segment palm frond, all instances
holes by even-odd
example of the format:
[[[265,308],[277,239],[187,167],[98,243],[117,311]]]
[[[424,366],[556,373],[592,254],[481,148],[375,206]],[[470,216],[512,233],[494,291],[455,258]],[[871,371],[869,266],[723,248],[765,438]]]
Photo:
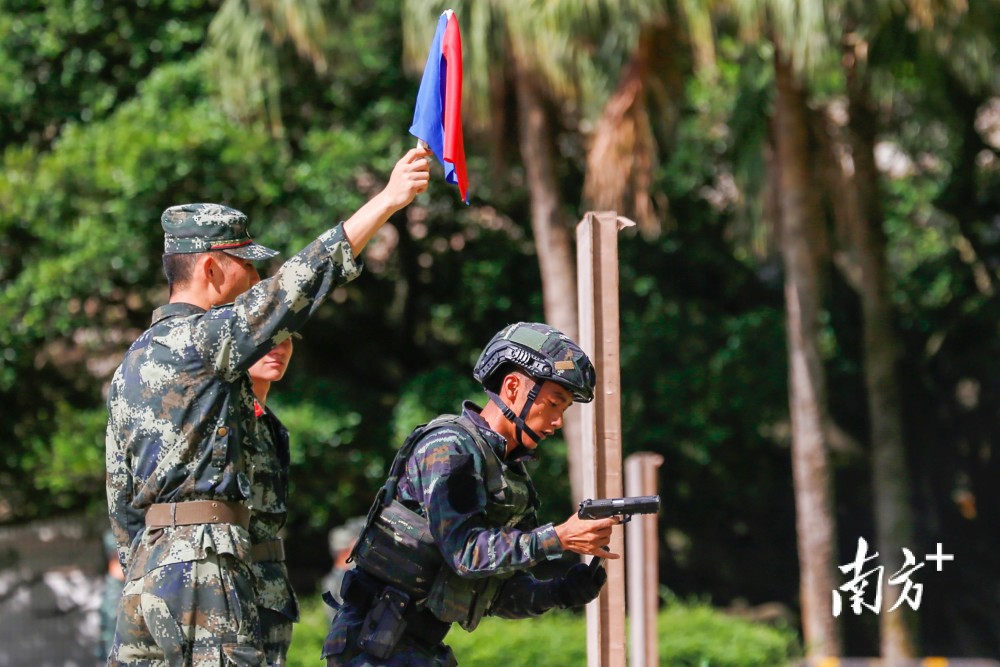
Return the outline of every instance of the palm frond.
[[[246,4],[241,0],[225,0],[209,27],[209,45],[207,51],[210,69],[218,84],[223,108],[234,117],[245,120],[259,114],[267,119],[274,133],[280,136],[282,129],[280,110],[277,105],[278,95],[278,81],[277,60],[273,45],[268,41],[264,22],[261,15],[249,12]]]
[[[328,38],[328,24],[321,0],[225,0],[209,26],[208,56],[220,90],[223,103],[228,112],[240,119],[261,115],[268,120],[273,133],[280,136],[283,132],[279,100],[280,76],[278,69],[278,47],[287,41],[293,45],[299,55],[310,62],[319,73],[327,69],[324,47]]]

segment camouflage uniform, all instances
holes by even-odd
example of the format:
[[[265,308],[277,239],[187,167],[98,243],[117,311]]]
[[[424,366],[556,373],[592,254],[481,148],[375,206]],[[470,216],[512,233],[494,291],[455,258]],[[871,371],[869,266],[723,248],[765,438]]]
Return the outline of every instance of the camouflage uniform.
[[[426,518],[439,552],[446,555],[445,568],[454,574],[448,587],[465,582],[482,587],[488,598],[481,609],[491,615],[512,618],[535,616],[556,605],[549,581],[538,581],[524,571],[540,562],[560,558],[564,551],[552,524],[538,526],[536,512],[539,502],[524,465],[532,452],[521,447],[506,455],[506,440],[491,429],[479,414],[479,407],[466,402],[463,414],[492,451],[484,453],[471,432],[457,423],[427,430],[417,441],[398,485],[396,499]],[[450,648],[439,642],[429,646],[418,633],[405,632],[388,659],[377,659],[358,646],[366,610],[353,603],[349,595],[332,622],[322,653],[329,665],[360,667],[369,665],[438,667],[455,664]],[[498,502],[497,493],[489,493],[489,471],[484,457],[490,455],[501,461],[505,502],[512,507],[510,524],[488,525],[489,506]],[[447,599],[434,615],[446,624],[457,620],[470,632],[480,620],[477,614],[449,614]],[[354,571],[360,577],[368,577],[364,572]]]
[[[286,520],[287,508],[289,465],[289,432],[269,408],[262,408],[254,404],[258,415],[259,447],[251,456],[254,473],[252,511],[249,529],[252,543],[258,545],[277,542],[279,533]],[[284,666],[291,639],[293,622],[299,619],[298,602],[289,580],[287,568],[283,560],[268,557],[262,560],[255,558],[251,569],[265,652],[268,664],[272,667]]]
[[[523,463],[535,454],[521,439],[525,433],[536,443],[542,439],[526,422],[545,381],[562,385],[579,403],[592,401],[596,372],[584,351],[561,332],[543,323],[515,323],[498,332],[484,349],[472,373],[515,431],[511,443],[492,428],[476,405],[466,402],[461,416],[444,416],[416,429],[403,444],[376,499],[353,555],[358,567],[345,576],[342,604],[333,620],[322,652],[329,666],[447,667],[456,664],[451,650],[441,642],[454,622],[471,632],[485,615],[513,618],[536,616],[551,608],[583,605],[596,597],[607,578],[604,570],[577,563],[565,575],[548,580],[537,580],[525,571],[543,561],[561,558],[564,550],[553,524],[537,525],[538,496]],[[532,378],[519,416],[496,391],[514,368]]]
[[[263,280],[229,304],[206,310],[190,304],[172,303],[155,310],[151,326],[129,349],[109,389],[106,463],[109,513],[126,579],[115,644],[109,664],[257,665],[263,663],[261,637],[249,566],[251,542],[247,529],[236,523],[206,523],[145,530],[146,512],[152,505],[200,500],[247,504],[251,497],[252,470],[248,456],[258,449],[258,432],[248,367],[303,325],[332,289],[354,278],[361,271],[341,227],[329,230],[284,264],[273,277]],[[221,250],[250,260],[274,253],[252,243],[243,213],[217,205],[197,204],[168,208],[163,217],[166,253],[188,253]]]

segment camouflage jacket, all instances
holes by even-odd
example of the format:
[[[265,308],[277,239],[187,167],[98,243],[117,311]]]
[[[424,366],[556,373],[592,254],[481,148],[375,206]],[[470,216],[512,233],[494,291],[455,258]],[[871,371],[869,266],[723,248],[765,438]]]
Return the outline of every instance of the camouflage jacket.
[[[396,498],[427,518],[430,531],[445,559],[446,565],[462,578],[505,577],[504,581],[490,607],[488,614],[512,618],[535,615],[542,611],[538,598],[549,593],[548,582],[536,581],[526,570],[543,561],[557,559],[563,555],[563,549],[552,524],[538,525],[534,509],[523,519],[512,525],[490,525],[486,518],[488,501],[483,455],[470,434],[457,424],[431,430],[417,442],[398,486]],[[480,415],[480,408],[471,403],[465,403],[464,413],[476,426],[482,436],[503,463],[503,469],[528,480],[529,506],[538,507],[537,495],[523,464],[533,455],[527,450],[516,450],[506,457],[506,440],[490,428]]]
[[[252,497],[252,509],[249,531],[252,543],[256,544],[276,539],[287,518],[287,506],[290,457],[289,433],[270,408],[261,408],[258,412],[258,447],[251,455],[251,468],[253,472]],[[281,561],[253,562],[251,568],[257,605],[280,613],[293,620],[298,620],[298,603],[288,577],[287,566]]]
[[[225,524],[182,526],[145,533],[145,510],[152,504],[197,500],[250,501],[251,481],[247,453],[257,448],[257,428],[248,368],[277,344],[303,326],[333,288],[356,277],[361,269],[340,226],[328,231],[283,264],[274,276],[260,282],[230,304],[206,311],[194,305],[173,302],[154,311],[152,326],[133,343],[113,377],[108,397],[109,417],[106,438],[107,492],[110,518],[121,561],[131,580],[160,565],[204,558],[208,549],[249,560],[250,536],[242,527]]]

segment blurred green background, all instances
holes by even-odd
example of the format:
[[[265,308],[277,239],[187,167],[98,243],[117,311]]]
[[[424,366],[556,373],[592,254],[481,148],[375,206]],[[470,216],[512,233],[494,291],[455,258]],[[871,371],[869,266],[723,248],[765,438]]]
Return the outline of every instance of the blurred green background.
[[[462,25],[466,66],[465,127],[472,205],[440,177],[365,250],[365,275],[336,292],[305,329],[288,374],[269,401],[293,434],[290,568],[307,599],[330,566],[326,530],[366,511],[398,444],[413,426],[479,395],[470,370],[484,342],[509,321],[545,319],[559,326],[576,294],[555,287],[576,269],[558,255],[586,210],[614,209],[640,223],[620,236],[623,442],[625,451],[661,453],[660,583],[699,614],[777,602],[791,611],[779,651],[802,651],[800,578],[805,530],[831,525],[831,548],[821,560],[838,587],[862,536],[896,561],[905,546],[920,560],[940,542],[956,559],[940,573],[926,566],[912,577],[924,585],[919,615],[905,633],[921,654],[1000,657],[1000,569],[996,550],[998,457],[991,456],[1000,406],[997,269],[1000,258],[1000,72],[998,3],[949,0],[836,1],[481,0],[453,4]],[[372,196],[413,139],[407,134],[421,69],[442,3],[380,0],[142,0],[134,5],[94,0],[0,0],[0,523],[104,510],[104,390],[124,351],[166,297],[160,266],[162,209],[188,200],[222,202],[247,212],[256,238],[288,256]],[[565,444],[548,441],[533,474],[543,495],[543,520],[562,521],[573,509]],[[792,460],[809,446],[817,458],[826,508],[797,522]],[[837,640],[845,655],[878,655],[882,614],[842,615]],[[502,650],[508,626],[497,622],[461,651]],[[578,616],[545,619],[547,633],[580,632]],[[809,381],[790,393],[789,356],[804,361]],[[665,664],[772,664],[768,658],[743,663],[678,659]],[[673,642],[671,606],[666,608],[660,641]],[[810,413],[818,429],[802,432]]]

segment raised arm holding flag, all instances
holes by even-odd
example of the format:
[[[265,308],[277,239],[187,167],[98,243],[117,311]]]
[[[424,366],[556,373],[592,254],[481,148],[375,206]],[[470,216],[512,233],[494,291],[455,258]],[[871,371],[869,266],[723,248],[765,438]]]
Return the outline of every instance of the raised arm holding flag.
[[[468,181],[466,169],[461,117],[462,81],[462,56],[461,39],[457,17],[450,8],[441,14],[431,46],[417,97],[410,133],[426,144],[443,163],[446,182],[458,185],[463,202],[468,203]]]

